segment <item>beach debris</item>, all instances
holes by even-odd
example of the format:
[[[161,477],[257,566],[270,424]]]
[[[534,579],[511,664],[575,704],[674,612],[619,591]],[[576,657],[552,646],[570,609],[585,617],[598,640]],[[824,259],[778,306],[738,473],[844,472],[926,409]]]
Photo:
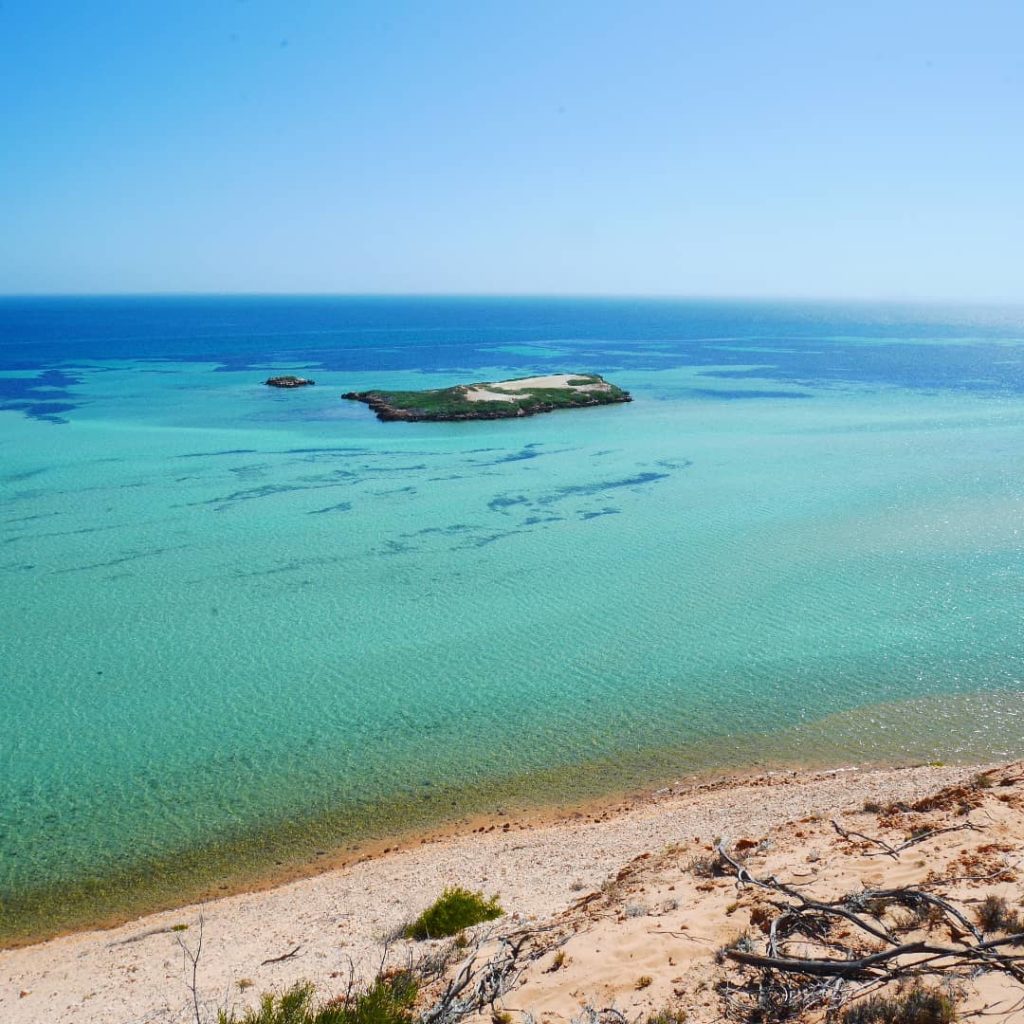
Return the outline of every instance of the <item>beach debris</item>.
[[[455,1024],[490,1007],[516,986],[529,965],[564,945],[572,935],[556,932],[555,926],[545,926],[496,936],[486,931],[477,937],[467,957],[445,986],[434,1003],[420,1014],[420,1024]],[[497,941],[497,950],[487,959],[480,963],[482,950],[493,941]]]
[[[865,855],[870,856],[876,856],[884,854],[898,860],[901,852],[938,835],[965,830],[980,831],[982,827],[969,822],[953,826],[929,830],[923,830],[898,846],[894,847],[883,840],[868,836],[860,832],[846,830],[833,819],[831,823],[836,832],[844,839],[849,840],[857,839],[880,848],[880,852],[871,851]]]
[[[757,926],[765,938],[764,952],[758,951],[750,933],[719,951],[721,963],[733,963],[747,970],[738,978],[725,978],[718,987],[730,1019],[746,1022],[769,1009],[774,1016],[758,1016],[758,1020],[774,1020],[805,1011],[827,1009],[832,1012],[852,1001],[892,984],[933,976],[950,981],[998,971],[1024,987],[1024,923],[1015,915],[1000,920],[1017,930],[992,937],[972,922],[956,903],[931,891],[952,881],[944,879],[890,888],[867,888],[832,899],[817,899],[805,888],[797,889],[773,876],[757,877],[721,842],[715,848],[723,869],[731,873],[740,889],[749,888],[770,893],[776,897],[758,907]],[[897,847],[831,823],[844,839],[855,837],[884,848],[881,852],[896,859],[909,846],[950,831],[979,830],[971,823],[926,832]]]
[[[285,954],[267,959],[261,962],[260,966],[265,966],[286,961],[297,956],[301,949],[301,945],[296,945],[294,948]]]

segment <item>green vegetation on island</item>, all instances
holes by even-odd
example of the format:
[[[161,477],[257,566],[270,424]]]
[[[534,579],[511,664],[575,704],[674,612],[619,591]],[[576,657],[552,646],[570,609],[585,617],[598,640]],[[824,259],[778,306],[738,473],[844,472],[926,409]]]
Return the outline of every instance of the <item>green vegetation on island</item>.
[[[453,386],[449,388],[418,391],[384,391],[348,392],[341,397],[367,403],[381,420],[444,421],[513,418],[566,409],[632,401],[630,394],[598,375],[586,374],[559,374]]]

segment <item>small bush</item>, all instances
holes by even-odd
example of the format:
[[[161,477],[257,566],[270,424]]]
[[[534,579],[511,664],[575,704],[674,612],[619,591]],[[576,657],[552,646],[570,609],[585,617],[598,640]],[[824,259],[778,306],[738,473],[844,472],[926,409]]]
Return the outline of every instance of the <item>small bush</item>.
[[[669,1006],[652,1015],[647,1018],[646,1024],[685,1024],[688,1019],[688,1015],[685,1009],[673,1007]]]
[[[842,1024],[952,1024],[957,1020],[955,1006],[951,998],[938,990],[928,990],[916,985],[906,992],[892,996],[876,995],[849,1008],[842,1015]]]
[[[717,950],[715,956],[716,962],[720,964],[725,962],[726,958],[726,953],[730,951],[737,951],[751,953],[755,951],[754,941],[749,932],[750,931],[744,930],[722,946]]]
[[[315,1004],[313,984],[300,983],[277,997],[272,994],[263,995],[258,1009],[249,1009],[241,1019],[222,1010],[218,1015],[218,1024],[412,1024],[412,1009],[419,987],[411,974],[401,972],[393,975],[378,978],[371,987],[356,995],[335,1000],[319,1007]]]
[[[343,999],[327,1007],[328,1012],[333,1009],[340,1012],[336,1018],[324,1018],[316,1020],[313,1024],[410,1024],[412,1017],[411,1011],[418,994],[418,984],[414,976],[407,972],[400,972],[379,979],[366,991],[347,1002]]]
[[[939,907],[922,901],[906,909],[905,913],[895,919],[891,927],[896,933],[903,933],[918,930],[930,930],[939,926],[945,921],[945,915]]]
[[[643,990],[653,984],[653,978],[647,975],[643,975],[637,979],[635,986],[636,990]]]
[[[722,875],[720,857],[716,854],[702,854],[694,855],[685,866],[685,869],[695,876],[701,878],[712,878]]]
[[[501,917],[504,913],[496,896],[487,901],[480,892],[473,892],[460,887],[449,888],[406,929],[405,937],[420,940],[453,936],[465,928]]]
[[[975,913],[979,925],[984,932],[1000,932],[1013,933],[1024,930],[1024,918],[1016,911],[1010,908],[1006,899],[999,896],[989,895],[977,909]]]

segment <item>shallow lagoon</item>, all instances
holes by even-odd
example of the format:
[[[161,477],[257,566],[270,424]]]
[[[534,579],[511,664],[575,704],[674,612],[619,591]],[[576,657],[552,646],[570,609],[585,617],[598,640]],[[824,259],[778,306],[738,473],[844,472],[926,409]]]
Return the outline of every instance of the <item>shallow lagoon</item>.
[[[1024,315],[1020,311],[516,300],[136,300],[0,301],[0,715],[8,725],[0,757],[0,886],[6,934],[37,932],[177,898],[316,856],[315,851],[504,805],[570,800],[722,766],[850,760],[982,759],[1023,754],[1021,629],[1024,589]],[[634,393],[634,403],[509,421],[448,424],[383,424],[339,393],[376,387],[417,388],[556,370],[599,372]],[[259,384],[271,371],[309,373],[317,387],[282,394]]]

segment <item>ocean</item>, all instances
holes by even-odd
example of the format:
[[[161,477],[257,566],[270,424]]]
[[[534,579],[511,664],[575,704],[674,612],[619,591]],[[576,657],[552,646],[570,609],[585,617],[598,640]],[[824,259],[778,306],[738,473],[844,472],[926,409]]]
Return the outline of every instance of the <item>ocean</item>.
[[[0,298],[0,941],[22,941],[311,866],[332,852],[479,813],[574,802],[704,772],[783,765],[986,760],[1024,755],[1024,309],[608,299],[142,297],[138,298]],[[633,393],[634,402],[508,421],[384,424],[342,391],[426,387],[552,372],[599,373]],[[261,383],[280,372],[314,377],[316,387],[282,393]]]

